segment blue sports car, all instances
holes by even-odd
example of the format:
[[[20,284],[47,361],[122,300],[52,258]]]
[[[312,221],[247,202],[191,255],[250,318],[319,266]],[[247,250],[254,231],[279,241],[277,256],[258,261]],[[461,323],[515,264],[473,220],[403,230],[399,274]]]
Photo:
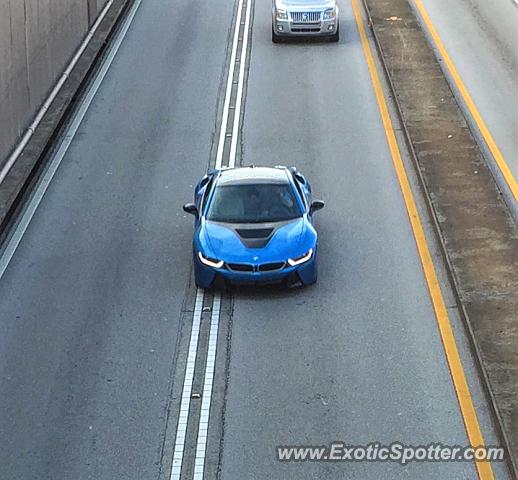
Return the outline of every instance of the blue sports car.
[[[184,211],[195,216],[195,229],[193,239],[193,248],[196,285],[203,288],[233,284],[285,283],[289,286],[313,284],[317,279],[317,233],[313,224],[313,213],[325,206],[322,201],[312,199],[311,188],[307,180],[295,168],[277,167],[252,167],[230,168],[211,171],[201,179],[195,189],[194,202],[183,206]]]

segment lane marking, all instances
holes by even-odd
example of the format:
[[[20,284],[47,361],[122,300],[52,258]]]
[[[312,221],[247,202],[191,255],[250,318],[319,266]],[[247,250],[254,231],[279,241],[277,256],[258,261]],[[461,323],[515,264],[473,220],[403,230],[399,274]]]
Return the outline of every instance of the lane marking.
[[[436,29],[421,0],[413,0],[413,1],[423,20],[431,36],[436,47],[444,61],[452,78],[477,126],[498,167],[516,201],[518,202],[518,183],[513,174],[509,166],[476,105],[446,49],[444,44]]]
[[[452,379],[470,444],[475,447],[484,446],[485,443],[459,354],[447,310],[418,211],[402,159],[377,69],[364,26],[362,14],[357,0],[351,0],[354,13],[362,45],[390,151],[414,236],[433,306]],[[475,462],[476,469],[480,480],[494,480],[491,462]]]
[[[195,463],[193,480],[203,480],[206,449],[208,434],[208,428],[215,366],[216,354],[219,326],[221,299],[220,293],[216,292],[214,296],[212,311],[206,364],[200,417],[195,458]]]
[[[234,167],[237,147],[237,140],[239,131],[244,84],[245,68],[247,60],[252,0],[239,0],[232,46],[221,122],[216,155],[215,168],[222,168],[226,139],[230,138],[231,144],[228,162],[228,167]],[[193,476],[193,480],[203,480],[204,474],[209,422],[219,328],[221,303],[221,296],[220,292],[215,292],[212,305],[211,321],[204,375],[204,382],[200,415],[197,433]],[[194,375],[195,361],[198,351],[198,339],[201,320],[201,315],[195,306],[195,312],[193,316],[193,332],[196,331],[196,336],[191,332],[191,342],[189,348],[188,361],[185,374],[180,411],[179,421],[177,429],[170,480],[180,480],[183,465],[185,442],[190,406],[190,399]],[[231,134],[227,133],[230,105],[235,78],[236,63],[239,57],[239,69],[233,122]],[[246,7],[241,49],[238,58],[239,35],[242,24],[243,9]],[[205,294],[204,290],[197,289],[197,304],[203,305]]]
[[[180,479],[184,453],[185,441],[189,415],[192,390],[199,337],[204,298],[204,290],[198,288],[196,292],[195,306],[194,311],[185,374],[181,398],[180,409],[176,434],[172,465],[170,480],[176,480]]]
[[[234,119],[232,133],[228,167],[235,167],[235,163],[238,135],[238,130],[240,122],[242,102],[244,86],[244,79],[246,60],[248,49],[248,45],[251,10],[250,5],[253,0],[247,0],[247,5],[246,16],[244,28],[242,48],[240,58],[241,59],[238,80],[238,85],[234,115]]]
[[[103,81],[133,21],[142,0],[136,0],[131,9],[122,27],[102,64],[100,69],[88,90],[71,123],[60,140],[59,147],[35,189],[20,219],[6,245],[0,257],[0,279],[2,278],[36,211],[46,191],[70,146],[91,104]]]
[[[228,118],[234,75],[236,59],[237,49],[239,41],[239,35],[243,4],[243,0],[239,0],[237,13],[236,14],[236,22],[231,53],[231,56],[227,81],[222,118],[221,124],[215,165],[216,169],[221,168],[226,134],[226,130],[228,123]]]

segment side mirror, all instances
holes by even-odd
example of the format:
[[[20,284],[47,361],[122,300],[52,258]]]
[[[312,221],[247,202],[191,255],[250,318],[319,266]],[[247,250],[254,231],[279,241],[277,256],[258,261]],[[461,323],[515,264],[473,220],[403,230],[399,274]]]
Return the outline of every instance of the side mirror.
[[[198,216],[198,210],[195,204],[193,203],[188,203],[184,205],[183,206],[183,210],[187,213],[197,216]]]
[[[311,205],[310,210],[310,214],[314,213],[315,211],[320,210],[323,208],[324,208],[325,204],[322,200],[314,200]]]

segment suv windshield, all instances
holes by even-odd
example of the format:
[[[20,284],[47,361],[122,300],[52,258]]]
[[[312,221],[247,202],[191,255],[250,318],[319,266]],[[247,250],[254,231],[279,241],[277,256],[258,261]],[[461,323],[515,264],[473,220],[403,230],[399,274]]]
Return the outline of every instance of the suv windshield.
[[[220,185],[216,187],[207,215],[207,220],[229,223],[256,223],[284,221],[300,217],[302,213],[290,185],[286,184],[254,184],[232,185]]]

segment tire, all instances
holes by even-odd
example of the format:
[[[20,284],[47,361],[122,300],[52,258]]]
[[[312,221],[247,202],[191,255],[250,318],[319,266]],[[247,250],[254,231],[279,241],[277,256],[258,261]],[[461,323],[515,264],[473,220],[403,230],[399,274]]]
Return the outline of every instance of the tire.
[[[298,273],[297,274],[303,287],[306,287],[312,285],[316,283],[318,278],[318,264],[316,260],[315,259],[312,270],[308,271],[306,271],[302,274]]]
[[[213,282],[211,286],[211,288],[215,291],[226,292],[230,289],[227,283],[222,277],[218,276],[217,276]]]
[[[280,43],[281,43],[281,37],[275,33],[273,26],[272,24],[272,42],[277,44]]]
[[[308,286],[316,284],[318,279],[318,271],[316,266],[315,268],[315,272],[313,277],[306,283],[304,283],[304,286]]]
[[[339,24],[338,24],[336,32],[331,36],[330,37],[330,42],[331,42],[335,43],[339,41],[340,35],[340,29]]]
[[[209,280],[207,276],[201,269],[199,265],[199,261],[195,256],[194,261],[194,282],[197,288],[207,289],[211,288],[213,282],[213,278]]]

